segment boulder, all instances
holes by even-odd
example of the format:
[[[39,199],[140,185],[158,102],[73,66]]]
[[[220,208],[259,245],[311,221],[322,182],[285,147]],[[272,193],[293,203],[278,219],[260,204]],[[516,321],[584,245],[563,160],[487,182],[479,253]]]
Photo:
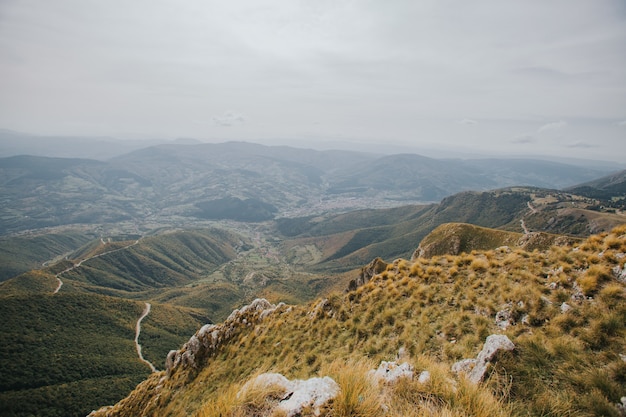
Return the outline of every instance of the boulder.
[[[476,359],[466,359],[455,363],[452,367],[452,371],[456,373],[463,373],[467,375],[469,380],[474,383],[478,383],[482,381],[489,365],[500,351],[511,351],[515,349],[515,346],[506,335],[491,335],[488,336],[482,349],[479,353]]]
[[[180,350],[174,350],[169,352],[166,359],[166,371],[169,377],[177,367],[197,369],[204,358],[214,355],[220,347],[239,333],[240,329],[257,324],[264,320],[267,316],[279,310],[284,311],[284,304],[274,305],[263,299],[255,299],[252,303],[239,309],[234,310],[224,322],[218,325],[208,324],[204,326],[184,344]]]
[[[251,387],[263,387],[276,386],[282,388],[285,392],[283,399],[281,399],[273,410],[283,414],[287,417],[299,416],[305,407],[311,407],[315,415],[319,415],[322,406],[337,396],[340,390],[338,385],[331,377],[315,378],[311,378],[307,380],[289,380],[281,374],[275,373],[266,373],[258,376],[245,384],[241,389],[240,394]]]
[[[392,384],[401,378],[408,378],[412,379],[414,375],[414,371],[412,366],[406,362],[399,364],[393,361],[389,362],[383,360],[376,371],[370,371],[370,376],[374,378],[378,382],[382,382]]]
[[[351,280],[349,284],[348,291],[352,291],[363,285],[369,281],[374,276],[381,273],[386,270],[388,264],[384,262],[381,258],[377,257],[367,265],[361,269],[361,272],[359,276],[356,280]]]

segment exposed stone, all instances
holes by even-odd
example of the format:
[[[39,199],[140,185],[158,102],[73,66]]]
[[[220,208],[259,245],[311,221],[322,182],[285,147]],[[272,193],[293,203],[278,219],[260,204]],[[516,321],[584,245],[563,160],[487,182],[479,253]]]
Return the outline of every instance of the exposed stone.
[[[376,275],[381,273],[386,270],[388,264],[383,261],[381,257],[377,257],[367,265],[361,269],[361,272],[358,278],[350,281],[348,291],[352,291],[363,285],[368,282]]]
[[[370,375],[377,381],[390,384],[394,383],[401,378],[408,378],[412,379],[414,375],[413,367],[409,364],[405,362],[400,364],[393,362],[382,361],[378,369],[374,371],[370,371]]]
[[[419,376],[418,379],[418,383],[423,384],[429,383],[431,379],[431,375],[429,371],[422,371]]]
[[[613,274],[617,280],[621,282],[626,284],[626,266],[622,268],[618,265],[612,269]]]
[[[311,407],[315,415],[319,415],[321,407],[329,401],[337,396],[340,390],[338,385],[331,377],[313,378],[306,380],[289,380],[281,374],[275,373],[266,373],[258,376],[244,385],[241,390],[240,394],[251,387],[260,385],[262,387],[277,386],[281,388],[285,391],[285,395],[283,399],[279,401],[274,410],[284,413],[287,417],[291,417],[300,415],[305,407]]]
[[[563,302],[560,307],[561,314],[562,313],[566,313],[572,309],[572,307],[568,304],[565,302]]]
[[[469,374],[476,364],[476,359],[464,359],[462,360],[457,362],[453,364],[451,369],[453,373],[458,374],[462,373],[467,374]]]
[[[499,351],[503,350],[507,351],[511,351],[515,349],[515,346],[506,335],[489,335],[486,340],[483,348],[476,358],[476,364],[468,376],[470,381],[477,383],[482,380],[487,370],[489,364]]]
[[[574,282],[572,287],[573,289],[573,293],[571,296],[571,300],[579,303],[585,300],[586,298],[578,284]]]
[[[492,335],[488,336],[482,349],[476,359],[466,359],[455,363],[452,367],[452,371],[456,373],[465,373],[470,381],[474,383],[478,383],[482,381],[489,365],[499,352],[503,350],[508,351],[514,350],[515,346],[506,335]]]
[[[254,325],[259,323],[270,314],[283,309],[284,304],[274,305],[263,299],[256,299],[250,304],[239,309],[235,309],[223,323],[218,325],[208,324],[204,326],[184,344],[182,348],[178,351],[174,350],[169,352],[166,359],[166,367],[167,375],[170,376],[175,369],[179,367],[186,368],[198,368],[202,359],[214,355],[221,346],[232,338],[238,332],[240,328]]]
[[[502,309],[496,313],[495,320],[495,324],[501,329],[505,330],[514,323],[511,313],[512,303],[507,303]]]

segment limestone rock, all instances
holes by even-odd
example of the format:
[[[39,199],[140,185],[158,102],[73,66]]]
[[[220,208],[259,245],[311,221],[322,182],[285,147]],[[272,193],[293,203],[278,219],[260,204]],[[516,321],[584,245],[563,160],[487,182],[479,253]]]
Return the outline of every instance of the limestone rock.
[[[495,357],[499,351],[511,351],[515,349],[515,346],[506,335],[489,335],[486,340],[482,350],[478,355],[476,359],[466,359],[455,363],[452,367],[452,371],[456,373],[465,373],[470,381],[474,383],[478,383],[482,381],[490,363]]]
[[[220,347],[238,333],[240,328],[254,325],[259,323],[264,320],[267,316],[279,310],[283,310],[284,304],[274,305],[263,299],[256,299],[250,304],[239,309],[234,310],[224,322],[218,325],[208,324],[204,326],[184,344],[180,350],[174,350],[169,352],[166,359],[166,367],[167,375],[170,376],[174,370],[180,367],[185,368],[198,368],[203,358],[209,357],[215,354]]]
[[[464,359],[462,360],[457,362],[453,364],[451,369],[453,373],[458,374],[462,373],[467,374],[469,374],[476,364],[476,359]]]
[[[414,375],[414,371],[412,366],[406,362],[399,364],[393,361],[390,362],[382,361],[377,370],[370,372],[371,376],[377,381],[391,384],[394,383],[399,379],[404,377],[412,379]]]
[[[305,407],[311,407],[315,415],[319,415],[321,407],[329,401],[337,396],[340,390],[338,385],[331,377],[313,378],[306,380],[289,380],[281,374],[275,373],[266,373],[258,376],[244,385],[240,393],[254,386],[259,387],[277,386],[285,390],[286,394],[282,400],[280,400],[274,410],[283,413],[288,417],[299,416]]]
[[[355,280],[350,281],[348,291],[352,291],[363,285],[369,281],[374,276],[383,272],[387,268],[388,264],[384,262],[381,258],[377,257],[374,260],[364,267],[361,270],[360,276]]]

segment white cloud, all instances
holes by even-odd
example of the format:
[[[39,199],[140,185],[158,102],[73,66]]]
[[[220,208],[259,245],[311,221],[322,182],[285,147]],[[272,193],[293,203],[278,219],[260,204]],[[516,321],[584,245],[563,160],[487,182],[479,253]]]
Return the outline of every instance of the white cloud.
[[[478,121],[477,121],[470,119],[465,118],[457,122],[460,124],[465,125],[474,125],[478,124]]]
[[[620,126],[626,126],[626,120],[625,120],[618,122],[617,125]]]
[[[221,115],[215,116],[214,115],[211,119],[213,123],[217,126],[228,127],[245,124],[246,121],[244,117],[240,114],[232,112],[226,112]]]
[[[557,130],[558,130],[568,125],[567,124],[566,122],[561,120],[561,121],[549,123],[544,125],[539,128],[537,132],[540,133],[548,131]]]
[[[599,146],[595,144],[582,141],[578,141],[568,145],[569,148],[581,148],[585,149],[592,148],[596,148]]]
[[[535,137],[531,135],[520,135],[510,140],[510,143],[517,144],[524,144],[535,143],[536,141]]]

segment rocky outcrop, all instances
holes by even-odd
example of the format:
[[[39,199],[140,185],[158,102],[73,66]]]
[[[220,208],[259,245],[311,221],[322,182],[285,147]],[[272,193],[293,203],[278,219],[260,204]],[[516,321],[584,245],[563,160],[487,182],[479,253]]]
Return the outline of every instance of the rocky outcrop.
[[[250,304],[240,309],[235,309],[221,325],[209,324],[204,326],[184,344],[180,350],[173,350],[168,353],[166,360],[166,372],[169,377],[177,368],[190,369],[198,369],[202,363],[203,359],[213,356],[222,345],[226,343],[239,333],[239,329],[255,325],[261,322],[271,314],[278,310],[282,310],[286,306],[282,303],[274,305],[263,299],[256,299]]]
[[[372,277],[385,271],[388,266],[381,258],[377,257],[367,265],[361,269],[361,272],[358,278],[354,280],[351,280],[348,287],[348,291],[352,291],[363,285],[373,278]]]
[[[455,363],[452,367],[452,371],[456,373],[465,373],[470,381],[474,383],[478,383],[482,381],[490,363],[494,360],[500,351],[511,351],[515,349],[515,346],[506,335],[492,335],[488,336],[482,349],[476,359],[466,359]]]
[[[322,378],[311,378],[307,380],[290,380],[278,373],[266,373],[260,375],[246,383],[239,392],[240,395],[244,394],[246,390],[253,388],[264,388],[277,387],[284,391],[284,395],[276,404],[272,409],[272,415],[277,412],[288,417],[299,416],[305,408],[311,408],[315,415],[319,415],[321,407],[337,396],[340,391],[338,384],[331,378],[327,376]]]

